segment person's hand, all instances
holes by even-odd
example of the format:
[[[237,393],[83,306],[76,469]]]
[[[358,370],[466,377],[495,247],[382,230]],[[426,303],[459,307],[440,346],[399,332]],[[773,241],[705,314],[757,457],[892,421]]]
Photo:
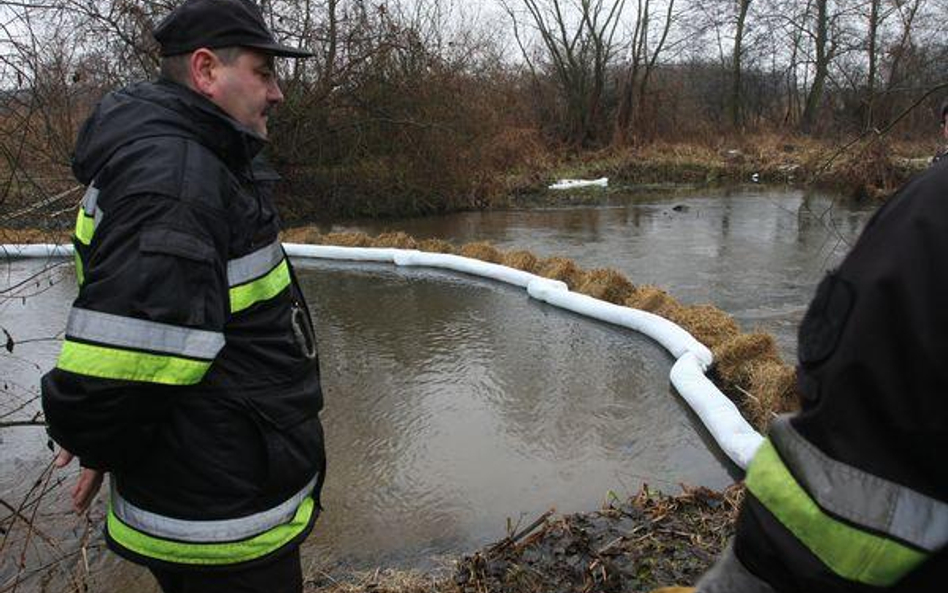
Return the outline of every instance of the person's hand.
[[[73,508],[77,514],[81,514],[86,511],[90,504],[101,487],[104,476],[104,472],[87,468],[82,468],[78,479],[71,493]],[[70,463],[74,456],[67,450],[61,449],[54,461],[54,466],[58,468],[64,468]]]

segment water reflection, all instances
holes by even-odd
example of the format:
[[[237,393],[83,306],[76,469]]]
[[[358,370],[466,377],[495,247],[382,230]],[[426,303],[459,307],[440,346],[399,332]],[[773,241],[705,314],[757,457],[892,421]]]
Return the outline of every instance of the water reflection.
[[[528,249],[541,256],[566,256],[585,268],[613,267],[637,284],[655,284],[688,304],[711,303],[734,315],[746,330],[758,328],[773,333],[787,361],[795,358],[795,328],[824,270],[836,264],[855,239],[875,205],[856,205],[818,192],[752,187],[701,191],[701,195],[658,194],[608,195],[600,207],[552,208],[520,211],[462,213],[433,218],[354,222],[323,227],[322,231],[360,230],[374,235],[387,230],[402,230],[418,238],[443,238],[458,244],[478,240],[487,240],[504,249]]]
[[[678,481],[720,486],[730,481],[724,465],[708,450],[668,389],[669,355],[638,334],[589,321],[529,299],[522,291],[499,284],[435,271],[307,261],[299,263],[301,280],[312,301],[320,340],[328,404],[325,418],[331,466],[325,487],[329,510],[310,544],[313,555],[370,563],[382,558],[422,560],[429,552],[464,550],[502,534],[505,518],[537,514],[552,505],[565,511],[582,509],[603,499],[607,491],[634,488],[643,480],[674,489]]]

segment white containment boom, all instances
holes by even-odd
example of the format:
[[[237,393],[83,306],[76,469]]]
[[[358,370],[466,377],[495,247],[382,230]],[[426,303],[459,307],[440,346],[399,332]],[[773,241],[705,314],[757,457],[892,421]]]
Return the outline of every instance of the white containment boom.
[[[651,313],[610,303],[570,291],[565,283],[501,265],[455,255],[389,248],[363,248],[285,243],[284,250],[291,257],[386,263],[397,265],[444,269],[499,281],[525,289],[531,298],[595,319],[630,329],[648,336],[664,347],[677,360],[670,372],[671,383],[700,419],[724,453],[740,468],[745,469],[764,438],[741,415],[735,404],[714,385],[704,374],[713,361],[712,352],[684,329],[669,320]],[[0,251],[7,258],[46,258],[71,256],[73,251],[69,245],[2,245]],[[596,184],[606,185],[604,180],[596,180]]]

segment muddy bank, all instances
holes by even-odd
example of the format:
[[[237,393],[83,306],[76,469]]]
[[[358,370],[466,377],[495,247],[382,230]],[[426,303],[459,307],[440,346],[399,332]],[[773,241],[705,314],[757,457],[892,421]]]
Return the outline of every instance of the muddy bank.
[[[731,536],[743,489],[739,484],[723,492],[716,492],[702,488],[687,489],[679,496],[670,496],[644,488],[627,501],[612,500],[600,510],[557,517],[550,513],[525,526],[510,526],[508,537],[459,559],[440,574],[393,570],[347,575],[314,574],[307,577],[307,591],[329,593],[387,592],[392,593],[551,593],[579,591],[598,591],[606,593],[637,593],[675,584],[693,584],[713,562]]]

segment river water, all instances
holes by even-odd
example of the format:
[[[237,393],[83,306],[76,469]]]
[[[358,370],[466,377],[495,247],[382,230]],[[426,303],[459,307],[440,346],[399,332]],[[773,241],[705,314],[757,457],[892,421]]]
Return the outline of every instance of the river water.
[[[295,263],[316,321],[326,396],[325,420],[329,466],[324,494],[325,513],[304,548],[305,567],[332,570],[341,566],[434,565],[440,556],[466,551],[503,536],[508,524],[527,523],[552,506],[561,512],[591,510],[612,495],[629,495],[643,483],[672,492],[682,483],[720,488],[734,480],[733,470],[668,383],[671,356],[644,336],[572,315],[529,299],[522,290],[481,279],[440,271],[389,266],[300,260]],[[439,237],[455,243],[486,240],[503,249],[528,249],[541,256],[565,256],[586,268],[613,267],[637,284],[656,284],[687,304],[710,302],[735,316],[744,328],[773,332],[786,359],[793,359],[795,328],[821,275],[840,258],[869,217],[869,209],[798,191],[754,188],[686,194],[652,193],[613,197],[598,206],[457,214],[419,219],[348,222],[321,230],[404,231],[418,238]],[[0,415],[23,406],[12,418],[30,419],[41,372],[54,364],[68,305],[75,294],[72,266],[61,264],[21,287],[6,291],[0,305],[0,324],[18,342],[13,352],[0,358],[4,389]],[[0,499],[18,501],[50,458],[41,428],[0,428]],[[94,554],[95,590],[148,589],[151,581],[108,555]],[[76,538],[83,524],[69,516],[61,496],[42,506],[40,516],[64,542]],[[45,262],[20,260],[3,264],[4,288],[40,272]],[[30,562],[42,562],[44,546],[33,541]],[[0,567],[0,589],[13,572],[6,559]]]

